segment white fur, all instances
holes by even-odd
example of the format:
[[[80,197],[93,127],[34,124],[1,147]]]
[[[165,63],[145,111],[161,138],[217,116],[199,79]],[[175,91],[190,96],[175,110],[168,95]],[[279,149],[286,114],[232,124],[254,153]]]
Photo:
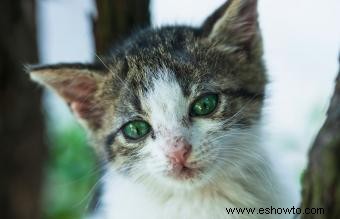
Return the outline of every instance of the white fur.
[[[219,129],[224,122],[232,124],[233,120],[220,122],[215,121],[208,118],[196,118],[189,128],[183,127],[182,118],[187,115],[190,102],[194,97],[187,98],[183,96],[181,89],[175,78],[173,73],[166,69],[162,69],[152,83],[154,88],[142,99],[143,106],[149,114],[149,121],[155,132],[156,140],[148,138],[141,153],[148,154],[148,158],[141,162],[135,172],[136,178],[130,178],[117,173],[111,167],[103,179],[105,186],[97,217],[101,219],[130,219],[134,218],[149,219],[165,219],[169,218],[184,219],[242,219],[279,218],[280,215],[247,215],[227,214],[226,208],[238,207],[242,208],[279,207],[283,204],[280,199],[281,193],[276,177],[272,171],[264,150],[260,145],[260,137],[256,126],[247,130],[235,128],[223,132]],[[189,162],[195,161],[205,169],[198,179],[183,182],[171,178],[164,174],[169,166],[161,147],[166,146],[167,142],[177,136],[183,136],[193,145],[193,151],[189,158]],[[207,132],[215,131],[212,135]],[[243,112],[239,112],[235,117]]]

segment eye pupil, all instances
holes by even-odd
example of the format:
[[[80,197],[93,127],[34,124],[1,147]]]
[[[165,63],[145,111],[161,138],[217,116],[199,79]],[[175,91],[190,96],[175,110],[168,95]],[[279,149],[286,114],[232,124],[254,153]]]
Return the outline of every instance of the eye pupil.
[[[122,131],[127,138],[135,140],[139,139],[143,137],[149,133],[151,129],[151,127],[147,122],[140,120],[135,120],[137,121],[132,121],[128,123],[124,126]]]
[[[218,96],[215,94],[208,94],[210,95],[206,95],[198,99],[194,102],[191,110],[191,114],[194,116],[203,116],[207,115],[211,113],[216,109],[218,100]]]

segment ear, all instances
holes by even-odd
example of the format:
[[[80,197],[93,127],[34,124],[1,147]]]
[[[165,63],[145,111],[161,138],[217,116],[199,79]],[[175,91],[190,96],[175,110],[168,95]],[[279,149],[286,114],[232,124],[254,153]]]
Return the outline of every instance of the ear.
[[[104,109],[99,100],[99,90],[103,83],[105,75],[105,68],[99,65],[83,64],[59,64],[57,65],[28,67],[28,71],[32,80],[49,88],[56,92],[59,96],[63,98],[77,118],[88,128],[93,129],[98,129],[101,125],[101,120],[104,113]]]
[[[257,8],[257,0],[230,0],[219,8],[210,16],[207,19],[203,24],[201,28],[202,36],[207,39],[212,43],[220,48],[227,47],[242,49],[251,49],[254,45],[260,38],[259,34]]]

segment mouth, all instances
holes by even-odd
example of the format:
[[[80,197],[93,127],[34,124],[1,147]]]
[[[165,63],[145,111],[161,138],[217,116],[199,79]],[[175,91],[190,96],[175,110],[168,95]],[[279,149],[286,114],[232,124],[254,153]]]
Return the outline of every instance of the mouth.
[[[171,169],[169,170],[168,170],[167,174],[168,176],[177,180],[185,181],[186,180],[192,180],[198,177],[202,170],[201,169],[201,168],[188,165],[172,165]]]

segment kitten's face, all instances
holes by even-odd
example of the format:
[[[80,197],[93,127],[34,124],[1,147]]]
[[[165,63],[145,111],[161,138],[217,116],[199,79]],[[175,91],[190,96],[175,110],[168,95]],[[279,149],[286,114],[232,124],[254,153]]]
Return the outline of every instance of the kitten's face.
[[[123,80],[122,89],[114,110],[116,115],[111,122],[115,127],[111,129],[113,134],[108,141],[107,147],[113,151],[112,158],[113,166],[123,173],[141,179],[148,176],[168,182],[181,184],[194,183],[208,180],[218,168],[219,162],[228,162],[233,163],[232,159],[235,154],[236,141],[241,141],[234,135],[244,138],[241,133],[246,132],[259,117],[263,94],[263,81],[257,81],[261,84],[258,90],[246,90],[241,74],[253,74],[253,72],[244,72],[242,65],[247,65],[247,61],[235,54],[221,54],[215,49],[210,50],[193,37],[182,47],[180,52],[171,49],[144,53],[134,58],[126,57],[129,67]],[[136,139],[132,139],[125,133],[130,131],[127,127],[129,125],[143,133]],[[144,121],[148,127],[138,128],[130,121]],[[156,64],[149,65],[142,60],[159,59]],[[170,28],[166,35],[172,39],[177,37]],[[186,159],[182,162],[174,162],[173,153],[179,153],[177,160]],[[162,46],[161,42],[157,45],[157,49]],[[194,112],[203,108],[203,112]],[[259,78],[253,76],[253,80]],[[119,79],[115,78],[117,84]],[[180,147],[177,151],[176,147]]]
[[[137,182],[149,184],[155,180],[161,184],[173,186],[204,185],[221,176],[221,172],[232,173],[237,165],[242,166],[242,159],[247,159],[249,151],[254,151],[254,148],[249,148],[249,137],[260,116],[264,93],[265,78],[261,55],[261,47],[256,18],[256,0],[243,1],[233,0],[223,6],[210,17],[201,28],[177,27],[170,27],[157,30],[150,29],[142,31],[126,41],[109,56],[91,68],[81,65],[36,68],[33,72],[33,78],[50,86],[65,98],[74,112],[90,131],[99,151],[104,154],[109,163],[108,168],[112,168]]]

